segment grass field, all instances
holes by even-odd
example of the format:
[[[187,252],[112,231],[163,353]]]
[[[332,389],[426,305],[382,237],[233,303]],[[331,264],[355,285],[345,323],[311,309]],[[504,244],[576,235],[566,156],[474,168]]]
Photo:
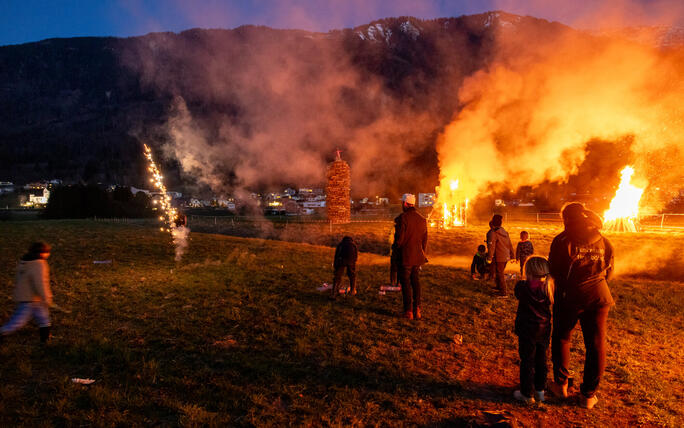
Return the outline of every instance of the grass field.
[[[387,278],[387,258],[378,254],[362,253],[359,268],[360,295],[332,303],[314,288],[331,277],[332,248],[307,244],[194,233],[185,259],[175,264],[169,237],[150,227],[82,221],[0,222],[0,317],[6,321],[14,307],[11,297],[15,261],[33,239],[44,239],[55,247],[50,262],[56,302],[72,313],[52,312],[55,333],[50,347],[39,347],[36,327],[28,327],[7,339],[0,349],[0,426],[94,425],[99,426],[183,425],[446,426],[485,426],[499,420],[521,426],[625,426],[644,425],[683,426],[684,394],[681,388],[684,334],[684,288],[683,283],[624,277],[610,283],[617,304],[610,316],[608,368],[599,393],[600,403],[589,412],[570,404],[554,402],[528,407],[513,402],[511,395],[517,384],[517,340],[512,332],[516,301],[493,299],[488,288],[470,280],[467,272],[445,263],[427,265],[422,275],[424,290],[424,319],[416,323],[395,318],[400,305],[400,294],[378,295],[377,288]],[[579,330],[573,346],[573,368],[579,378],[581,373],[583,349]],[[73,384],[70,378],[95,378],[91,386]],[[371,236],[384,237],[382,227]],[[108,264],[93,264],[97,260],[113,260]]]

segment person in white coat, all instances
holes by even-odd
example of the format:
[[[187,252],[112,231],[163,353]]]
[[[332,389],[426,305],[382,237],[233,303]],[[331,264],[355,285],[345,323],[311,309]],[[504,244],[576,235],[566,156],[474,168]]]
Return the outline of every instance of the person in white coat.
[[[15,311],[7,323],[0,327],[0,342],[8,335],[18,330],[27,324],[31,319],[35,319],[39,327],[40,339],[42,343],[46,343],[50,336],[51,320],[50,322],[49,308],[52,304],[52,294],[50,286],[48,260],[52,248],[47,243],[37,242],[30,246],[29,251],[18,261],[14,292],[14,299],[17,304]]]

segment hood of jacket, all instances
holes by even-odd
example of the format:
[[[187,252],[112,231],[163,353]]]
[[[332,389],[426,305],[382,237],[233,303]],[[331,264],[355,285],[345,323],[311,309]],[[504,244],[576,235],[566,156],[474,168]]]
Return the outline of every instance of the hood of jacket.
[[[504,237],[509,238],[509,235],[507,231],[502,227],[497,227],[492,229],[494,232]]]
[[[40,259],[40,254],[28,253],[21,257],[20,261],[32,261]]]

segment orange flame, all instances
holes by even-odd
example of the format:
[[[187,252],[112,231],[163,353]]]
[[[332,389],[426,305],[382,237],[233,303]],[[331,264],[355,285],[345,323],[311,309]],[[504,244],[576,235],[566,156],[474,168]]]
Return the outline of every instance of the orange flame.
[[[644,190],[631,184],[631,178],[634,173],[634,169],[630,166],[626,166],[621,172],[621,181],[615,196],[611,201],[609,209],[604,212],[604,228],[608,230],[636,232],[638,227],[639,203]]]
[[[452,227],[462,227],[466,226],[466,215],[468,204],[468,199],[464,197],[463,193],[459,188],[459,179],[443,178],[440,186],[436,188],[437,194],[437,202],[430,216],[430,225],[434,227],[439,227],[445,229],[449,229]]]

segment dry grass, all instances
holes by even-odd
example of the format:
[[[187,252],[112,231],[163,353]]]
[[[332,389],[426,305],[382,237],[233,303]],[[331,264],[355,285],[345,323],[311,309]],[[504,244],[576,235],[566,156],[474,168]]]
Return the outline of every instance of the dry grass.
[[[425,320],[407,323],[394,317],[401,300],[399,294],[378,295],[377,288],[387,277],[386,257],[363,253],[359,268],[361,295],[331,303],[314,288],[331,277],[331,247],[193,233],[186,259],[175,265],[169,237],[149,227],[70,221],[0,223],[0,263],[7,268],[0,272],[0,316],[6,320],[13,308],[10,296],[15,262],[29,242],[40,237],[55,245],[51,264],[56,301],[72,314],[53,312],[55,337],[51,347],[39,348],[36,329],[32,326],[8,338],[0,349],[0,425],[303,425],[416,425],[443,426],[487,424],[500,419],[527,426],[550,425],[620,426],[637,425],[681,426],[684,421],[681,392],[684,295],[681,283],[624,278],[610,284],[617,302],[610,319],[608,369],[601,387],[599,405],[590,413],[570,404],[556,403],[527,407],[514,403],[510,395],[517,384],[517,342],[512,330],[516,301],[493,299],[486,288],[470,280],[466,272],[450,266],[428,265],[423,272]],[[583,347],[578,331],[573,348],[573,370],[581,374]],[[72,376],[97,379],[90,387],[70,383]],[[368,226],[367,236],[384,237],[385,231]],[[453,248],[471,248],[465,237]],[[113,264],[93,264],[94,260],[110,260]],[[453,340],[455,335],[463,335],[462,345]]]

